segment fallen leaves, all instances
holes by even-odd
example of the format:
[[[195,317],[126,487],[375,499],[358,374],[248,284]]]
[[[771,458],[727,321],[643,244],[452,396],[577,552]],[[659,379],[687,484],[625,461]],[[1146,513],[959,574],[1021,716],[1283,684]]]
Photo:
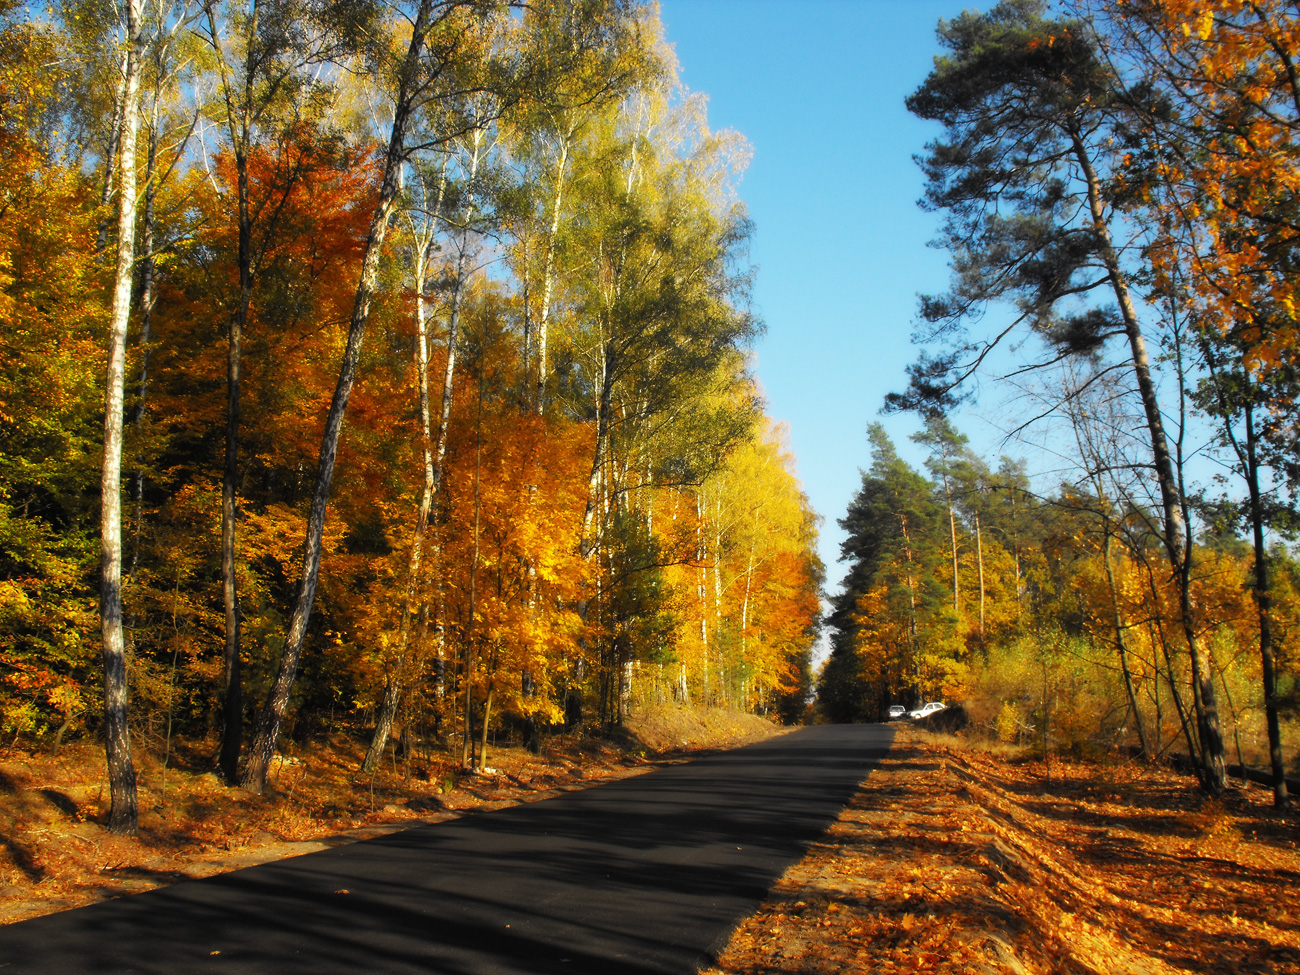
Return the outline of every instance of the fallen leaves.
[[[782,878],[759,913],[741,923],[710,975],[747,975],[807,972],[1057,973],[1300,973],[1300,912],[1291,895],[1300,868],[1298,819],[1273,815],[1266,790],[1230,791],[1217,801],[1204,798],[1189,779],[1159,768],[1008,761],[916,730],[903,728],[889,758],[870,777],[827,836]]]
[[[549,736],[542,757],[516,747],[492,750],[497,775],[464,775],[449,757],[436,751],[418,755],[407,768],[388,764],[374,776],[358,775],[365,739],[336,734],[277,764],[266,796],[225,787],[208,769],[211,749],[198,748],[183,761],[192,767],[163,769],[143,749],[137,758],[141,790],[141,829],[138,838],[115,837],[102,826],[108,791],[103,786],[103,749],[81,742],[65,746],[56,757],[12,750],[0,760],[0,925],[192,878],[198,878],[378,835],[422,822],[444,820],[470,809],[496,808],[649,770],[645,751],[658,752],[657,742],[672,742],[672,753],[726,746],[770,736],[779,730],[764,718],[707,710],[663,707],[630,717],[623,738]]]

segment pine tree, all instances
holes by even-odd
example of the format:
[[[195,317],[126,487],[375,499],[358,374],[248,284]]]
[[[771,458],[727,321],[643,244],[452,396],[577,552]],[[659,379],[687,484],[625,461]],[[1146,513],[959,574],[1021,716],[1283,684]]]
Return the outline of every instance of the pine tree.
[[[989,348],[966,338],[965,323],[993,301],[1013,302],[1019,313],[994,342],[1023,325],[1047,339],[1057,355],[1098,353],[1110,337],[1123,337],[1143,407],[1154,476],[1160,493],[1167,564],[1180,594],[1181,624],[1196,681],[1202,782],[1208,790],[1218,791],[1225,783],[1224,754],[1213,676],[1191,596],[1192,558],[1184,503],[1123,248],[1114,238],[1116,222],[1107,166],[1118,164],[1130,108],[1119,101],[1120,86],[1083,22],[1048,19],[1040,0],[1007,0],[983,15],[968,13],[939,27],[940,41],[949,51],[907,103],[913,114],[944,124],[944,138],[929,145],[921,164],[927,176],[926,207],[947,212],[942,241],[953,255],[954,283],[948,295],[922,299],[922,317],[933,326],[930,337],[946,337],[956,348],[911,367],[912,389],[888,400],[891,409],[928,409],[951,398],[954,388],[977,367]],[[1097,304],[1108,295],[1115,306]]]

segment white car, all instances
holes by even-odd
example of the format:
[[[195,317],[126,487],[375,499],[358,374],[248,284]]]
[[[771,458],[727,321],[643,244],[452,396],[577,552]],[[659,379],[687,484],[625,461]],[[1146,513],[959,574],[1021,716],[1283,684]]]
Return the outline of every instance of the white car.
[[[913,720],[917,720],[928,716],[942,710],[947,706],[942,702],[928,702],[919,709],[908,712],[908,717]]]
[[[905,706],[901,705],[892,705],[888,707],[887,716],[887,720],[893,721],[898,720],[906,716],[907,710]]]

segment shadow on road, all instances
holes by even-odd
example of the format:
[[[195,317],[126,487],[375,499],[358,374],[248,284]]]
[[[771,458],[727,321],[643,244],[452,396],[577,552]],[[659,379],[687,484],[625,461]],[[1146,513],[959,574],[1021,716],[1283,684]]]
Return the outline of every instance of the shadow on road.
[[[737,921],[755,908],[776,879],[836,817],[857,786],[888,749],[893,733],[885,726],[818,726],[736,750],[541,801],[442,823],[0,928],[0,973],[275,973],[281,975],[340,973],[690,973],[710,960]]]

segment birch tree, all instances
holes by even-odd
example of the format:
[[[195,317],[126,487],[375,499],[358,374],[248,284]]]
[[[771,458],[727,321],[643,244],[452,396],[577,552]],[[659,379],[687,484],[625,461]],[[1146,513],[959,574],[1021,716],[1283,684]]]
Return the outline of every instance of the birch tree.
[[[104,730],[110,785],[109,827],[112,832],[134,834],[138,823],[138,804],[127,717],[128,710],[126,660],[122,618],[122,516],[121,471],[125,400],[125,355],[134,276],[135,225],[137,213],[136,159],[140,92],[146,42],[142,0],[126,0],[124,34],[125,62],[122,123],[117,166],[117,247],[110,314],[105,386],[103,452],[101,486],[101,555],[100,608],[105,710]]]
[[[480,170],[485,164],[492,115],[481,104],[468,131],[460,140],[459,151],[464,172],[463,205],[454,226],[456,253],[450,288],[444,366],[440,392],[436,441],[426,451],[425,483],[417,523],[416,546],[422,547],[424,531],[432,501],[441,486],[455,384],[461,315],[473,270],[478,234],[475,223],[480,207]],[[399,650],[389,676],[372,740],[363,764],[363,770],[372,770],[381,757],[401,699],[408,639],[409,620],[404,609]],[[413,585],[418,569],[419,549],[413,546],[410,571]],[[421,400],[422,420],[427,430],[427,390]],[[417,340],[423,348],[425,324],[417,324]],[[417,298],[417,317],[424,314],[423,295]],[[441,210],[445,174],[440,183],[437,206]]]
[[[550,323],[556,292],[557,258],[563,218],[572,205],[571,185],[582,156],[581,143],[590,136],[594,124],[637,86],[652,85],[662,70],[663,42],[642,9],[629,2],[616,2],[594,11],[560,4],[532,8],[527,19],[530,42],[539,47],[567,46],[579,54],[572,61],[572,67],[538,98],[516,125],[516,154],[522,165],[522,180],[536,188],[528,207],[540,206],[540,212],[528,215],[522,226],[518,253],[519,273],[524,285],[524,374],[535,368],[533,407],[539,414],[544,412]],[[534,251],[541,266],[537,290],[532,289]],[[576,179],[588,175],[578,170]]]
[[[570,68],[573,50],[541,51],[509,42],[518,26],[505,8],[479,0],[420,0],[411,17],[411,41],[404,52],[379,55],[393,86],[392,121],[377,201],[363,253],[362,269],[348,331],[347,343],[323,435],[304,551],[302,574],[277,675],[261,713],[243,780],[246,786],[261,791],[302,652],[319,574],[325,518],[344,416],[355,380],[384,243],[399,197],[403,166],[413,153],[442,149],[453,139],[467,136],[481,148],[488,127],[522,101],[533,96]]]
[[[222,744],[219,765],[228,783],[236,783],[242,741],[241,614],[239,603],[237,526],[243,347],[250,320],[255,283],[265,256],[279,229],[279,216],[305,166],[290,161],[303,159],[302,135],[294,129],[306,125],[308,140],[329,141],[303,114],[312,115],[312,101],[320,103],[331,87],[311,75],[342,55],[348,24],[330,21],[332,12],[315,3],[258,0],[245,8],[231,7],[222,11],[216,3],[206,4],[200,30],[216,66],[217,115],[234,161],[236,177],[234,211],[237,234],[237,294],[227,303],[226,410],[221,513],[221,571],[225,629]],[[266,141],[276,147],[287,161],[282,180],[256,194],[250,182],[249,158],[256,144]],[[352,9],[365,20],[366,4]]]
[[[344,417],[355,380],[383,248],[400,189],[401,168],[407,154],[407,134],[413,118],[433,92],[432,83],[449,68],[458,51],[461,35],[470,25],[456,22],[460,18],[476,18],[481,15],[468,3],[420,0],[412,18],[410,43],[391,65],[396,89],[392,124],[384,159],[378,198],[364,247],[362,265],[338,379],[326,419],[304,546],[302,571],[277,674],[261,712],[243,778],[244,785],[259,794],[264,787],[303,648],[319,576],[325,520]]]

